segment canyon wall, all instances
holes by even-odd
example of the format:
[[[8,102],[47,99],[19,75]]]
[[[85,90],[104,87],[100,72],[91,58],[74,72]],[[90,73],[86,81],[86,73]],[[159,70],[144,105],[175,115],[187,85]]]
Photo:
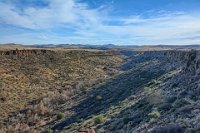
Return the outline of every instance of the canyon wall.
[[[48,52],[49,51],[51,50],[36,49],[27,49],[21,50],[15,49],[17,50],[10,50],[4,51],[0,51],[0,55],[3,56],[3,55],[14,56],[24,56],[33,55],[36,54],[34,55],[39,54],[44,54]]]
[[[191,72],[196,74],[200,74],[200,51],[194,50],[183,51],[179,50],[170,50],[166,51],[147,51],[143,52],[144,58],[146,57],[147,58],[157,58],[165,60],[166,59],[170,62],[182,62],[184,70],[188,72]]]

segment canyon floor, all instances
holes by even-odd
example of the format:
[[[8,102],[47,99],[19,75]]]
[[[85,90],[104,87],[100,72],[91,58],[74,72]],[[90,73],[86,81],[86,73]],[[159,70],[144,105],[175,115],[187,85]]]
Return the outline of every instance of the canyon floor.
[[[8,45],[0,45],[0,133],[9,132],[18,133],[54,133],[129,133],[200,133],[200,46],[187,46],[179,47],[165,46],[131,47],[107,46],[46,46],[26,46],[10,44]]]

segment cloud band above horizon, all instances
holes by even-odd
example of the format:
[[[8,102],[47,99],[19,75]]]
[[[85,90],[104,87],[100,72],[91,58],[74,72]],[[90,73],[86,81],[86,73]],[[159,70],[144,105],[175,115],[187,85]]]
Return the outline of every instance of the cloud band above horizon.
[[[28,44],[44,44],[53,43],[57,44],[61,43],[96,44],[107,44],[109,43],[123,45],[147,45],[168,44],[166,45],[174,44],[178,45],[191,44],[200,44],[200,15],[198,10],[188,11],[176,10],[178,11],[154,9],[156,10],[146,10],[139,12],[126,10],[128,15],[124,15],[121,13],[117,13],[116,9],[118,0],[107,3],[101,3],[97,6],[92,6],[88,1],[68,0],[32,0],[26,3],[20,2],[16,0],[0,0],[0,6],[1,10],[0,15],[0,27],[1,31],[0,36],[0,43],[11,43],[9,42]],[[111,14],[116,11],[115,15]]]

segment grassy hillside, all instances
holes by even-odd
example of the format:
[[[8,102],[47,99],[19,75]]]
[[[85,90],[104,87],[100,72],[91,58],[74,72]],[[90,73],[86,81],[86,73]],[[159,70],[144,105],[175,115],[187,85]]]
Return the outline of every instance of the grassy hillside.
[[[51,106],[49,110],[53,109],[54,115],[60,110],[59,105],[70,100],[72,105],[74,100],[70,99],[84,93],[94,84],[100,83],[109,78],[109,77],[118,73],[119,64],[123,61],[124,57],[117,53],[110,51],[102,51],[68,50],[67,51],[63,50],[61,51],[57,50],[53,51],[49,50],[44,53],[35,54],[13,55],[1,55],[0,58],[1,61],[0,66],[0,91],[1,89],[0,98],[1,99],[0,106],[0,112],[2,127],[9,126],[13,127],[16,123],[14,121],[12,126],[12,116],[16,116],[16,111],[23,109],[21,112],[25,111],[28,108],[36,108],[32,106],[38,106],[39,102],[44,98],[48,96],[52,103],[54,101],[56,102],[49,105],[44,105],[44,108],[49,108],[47,106]],[[21,123],[29,125],[28,120],[27,123]],[[3,120],[7,118],[10,120]],[[47,120],[48,122],[52,120]],[[14,112],[13,114],[10,112]]]

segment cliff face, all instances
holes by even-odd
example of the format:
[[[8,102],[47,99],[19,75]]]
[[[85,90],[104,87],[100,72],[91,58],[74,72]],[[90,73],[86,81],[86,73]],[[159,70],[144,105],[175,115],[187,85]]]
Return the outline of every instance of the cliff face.
[[[142,53],[144,54],[143,59],[144,57],[149,58],[153,58],[151,59],[157,58],[162,59],[166,59],[170,62],[175,62],[173,63],[179,62],[183,63],[182,64],[183,69],[184,67],[185,72],[192,72],[194,74],[200,74],[200,51],[193,50],[189,51],[179,51],[172,50],[168,51],[149,51]]]
[[[198,51],[191,51],[191,53],[190,51],[188,55],[186,69],[184,70],[189,71],[198,75],[200,74],[200,52]]]
[[[189,51],[173,50],[167,50],[163,51],[136,51],[133,53],[131,54],[134,56],[129,55],[129,61],[125,63],[122,65],[122,69],[125,70],[132,69],[136,65],[145,61],[152,60],[159,60],[169,64],[169,66],[173,66],[174,65],[176,67],[181,66],[185,71],[186,72],[191,72],[195,74],[199,74],[200,72],[200,51],[193,50]]]
[[[33,55],[36,54],[34,55],[39,54],[44,54],[48,52],[50,50],[44,50],[36,49],[38,50],[34,49],[19,50],[15,49],[17,50],[2,51],[0,51],[0,55],[7,55],[12,56],[10,55],[17,56],[24,56]]]

